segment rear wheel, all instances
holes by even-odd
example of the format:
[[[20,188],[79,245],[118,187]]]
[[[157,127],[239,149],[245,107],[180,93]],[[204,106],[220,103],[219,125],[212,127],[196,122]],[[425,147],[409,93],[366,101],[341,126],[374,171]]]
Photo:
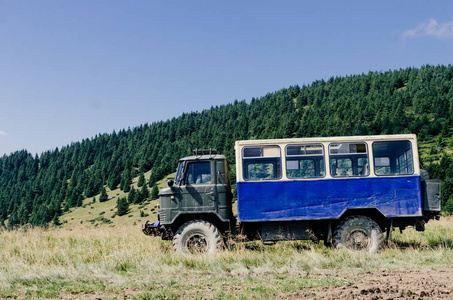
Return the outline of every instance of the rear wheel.
[[[217,252],[221,247],[221,243],[222,241],[220,232],[212,223],[202,220],[193,220],[182,225],[177,231],[173,239],[173,246],[176,252],[185,253],[206,253],[211,254]]]
[[[375,221],[368,217],[360,215],[349,217],[341,221],[337,226],[335,230],[333,244],[338,249],[362,250],[373,253],[379,250],[383,245],[383,234],[381,229]]]

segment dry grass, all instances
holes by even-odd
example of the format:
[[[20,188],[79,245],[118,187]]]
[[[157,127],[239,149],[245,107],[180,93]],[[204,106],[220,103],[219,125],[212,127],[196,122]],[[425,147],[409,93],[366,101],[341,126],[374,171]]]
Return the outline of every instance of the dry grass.
[[[272,246],[264,246],[259,243],[240,243],[234,249],[226,250],[212,256],[179,256],[172,251],[170,243],[146,236],[141,233],[139,225],[106,226],[90,227],[79,226],[73,229],[36,229],[1,232],[0,249],[0,297],[39,298],[121,298],[125,293],[130,298],[141,299],[168,298],[244,298],[257,297],[272,298],[319,286],[341,285],[336,274],[371,272],[381,270],[435,268],[453,265],[453,218],[447,217],[438,222],[430,222],[423,234],[410,229],[401,234],[394,232],[394,245],[376,254],[333,250],[308,242],[282,242]]]

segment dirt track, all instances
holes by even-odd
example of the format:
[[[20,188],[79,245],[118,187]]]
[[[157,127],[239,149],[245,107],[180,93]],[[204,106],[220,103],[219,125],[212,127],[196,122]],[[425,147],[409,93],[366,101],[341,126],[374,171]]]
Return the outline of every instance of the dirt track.
[[[351,283],[340,287],[334,288],[326,288],[314,289],[307,292],[299,292],[288,295],[283,298],[310,298],[333,299],[434,299],[453,299],[453,268],[443,268],[434,270],[398,271],[384,271],[376,273],[365,273],[353,275],[341,276],[338,278]]]
[[[372,300],[385,299],[453,299],[453,267],[447,267],[434,270],[429,269],[410,271],[384,271],[373,273],[369,272],[367,273],[343,275],[337,278],[342,281],[349,283],[335,288],[328,287],[296,292],[288,294],[281,294],[274,297],[282,299],[374,299]],[[83,300],[124,299],[131,299],[146,291],[144,288],[138,287],[136,288],[117,288],[109,291],[107,295],[103,292],[94,292],[69,293],[61,291],[59,299]],[[199,297],[188,296],[182,293],[179,299],[199,299]],[[207,294],[206,298],[211,299],[212,295]],[[17,299],[27,299],[25,296]]]

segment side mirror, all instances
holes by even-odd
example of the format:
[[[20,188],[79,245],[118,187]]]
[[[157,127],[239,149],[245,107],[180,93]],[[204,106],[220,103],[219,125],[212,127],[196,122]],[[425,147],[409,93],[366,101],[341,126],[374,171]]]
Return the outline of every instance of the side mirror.
[[[174,183],[174,181],[170,179],[167,181],[167,184],[170,188],[173,187]]]

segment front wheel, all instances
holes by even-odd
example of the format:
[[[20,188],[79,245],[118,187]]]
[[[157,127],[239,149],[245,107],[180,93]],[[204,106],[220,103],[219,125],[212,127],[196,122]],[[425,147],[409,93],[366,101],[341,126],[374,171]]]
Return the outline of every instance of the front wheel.
[[[381,229],[375,221],[368,217],[360,215],[349,217],[341,221],[337,226],[335,230],[333,244],[338,249],[360,250],[372,253],[377,252],[383,245],[383,234]]]
[[[217,252],[221,247],[221,243],[222,241],[220,231],[212,223],[202,220],[192,220],[182,225],[177,231],[173,239],[173,246],[177,253],[204,253],[211,254]]]

